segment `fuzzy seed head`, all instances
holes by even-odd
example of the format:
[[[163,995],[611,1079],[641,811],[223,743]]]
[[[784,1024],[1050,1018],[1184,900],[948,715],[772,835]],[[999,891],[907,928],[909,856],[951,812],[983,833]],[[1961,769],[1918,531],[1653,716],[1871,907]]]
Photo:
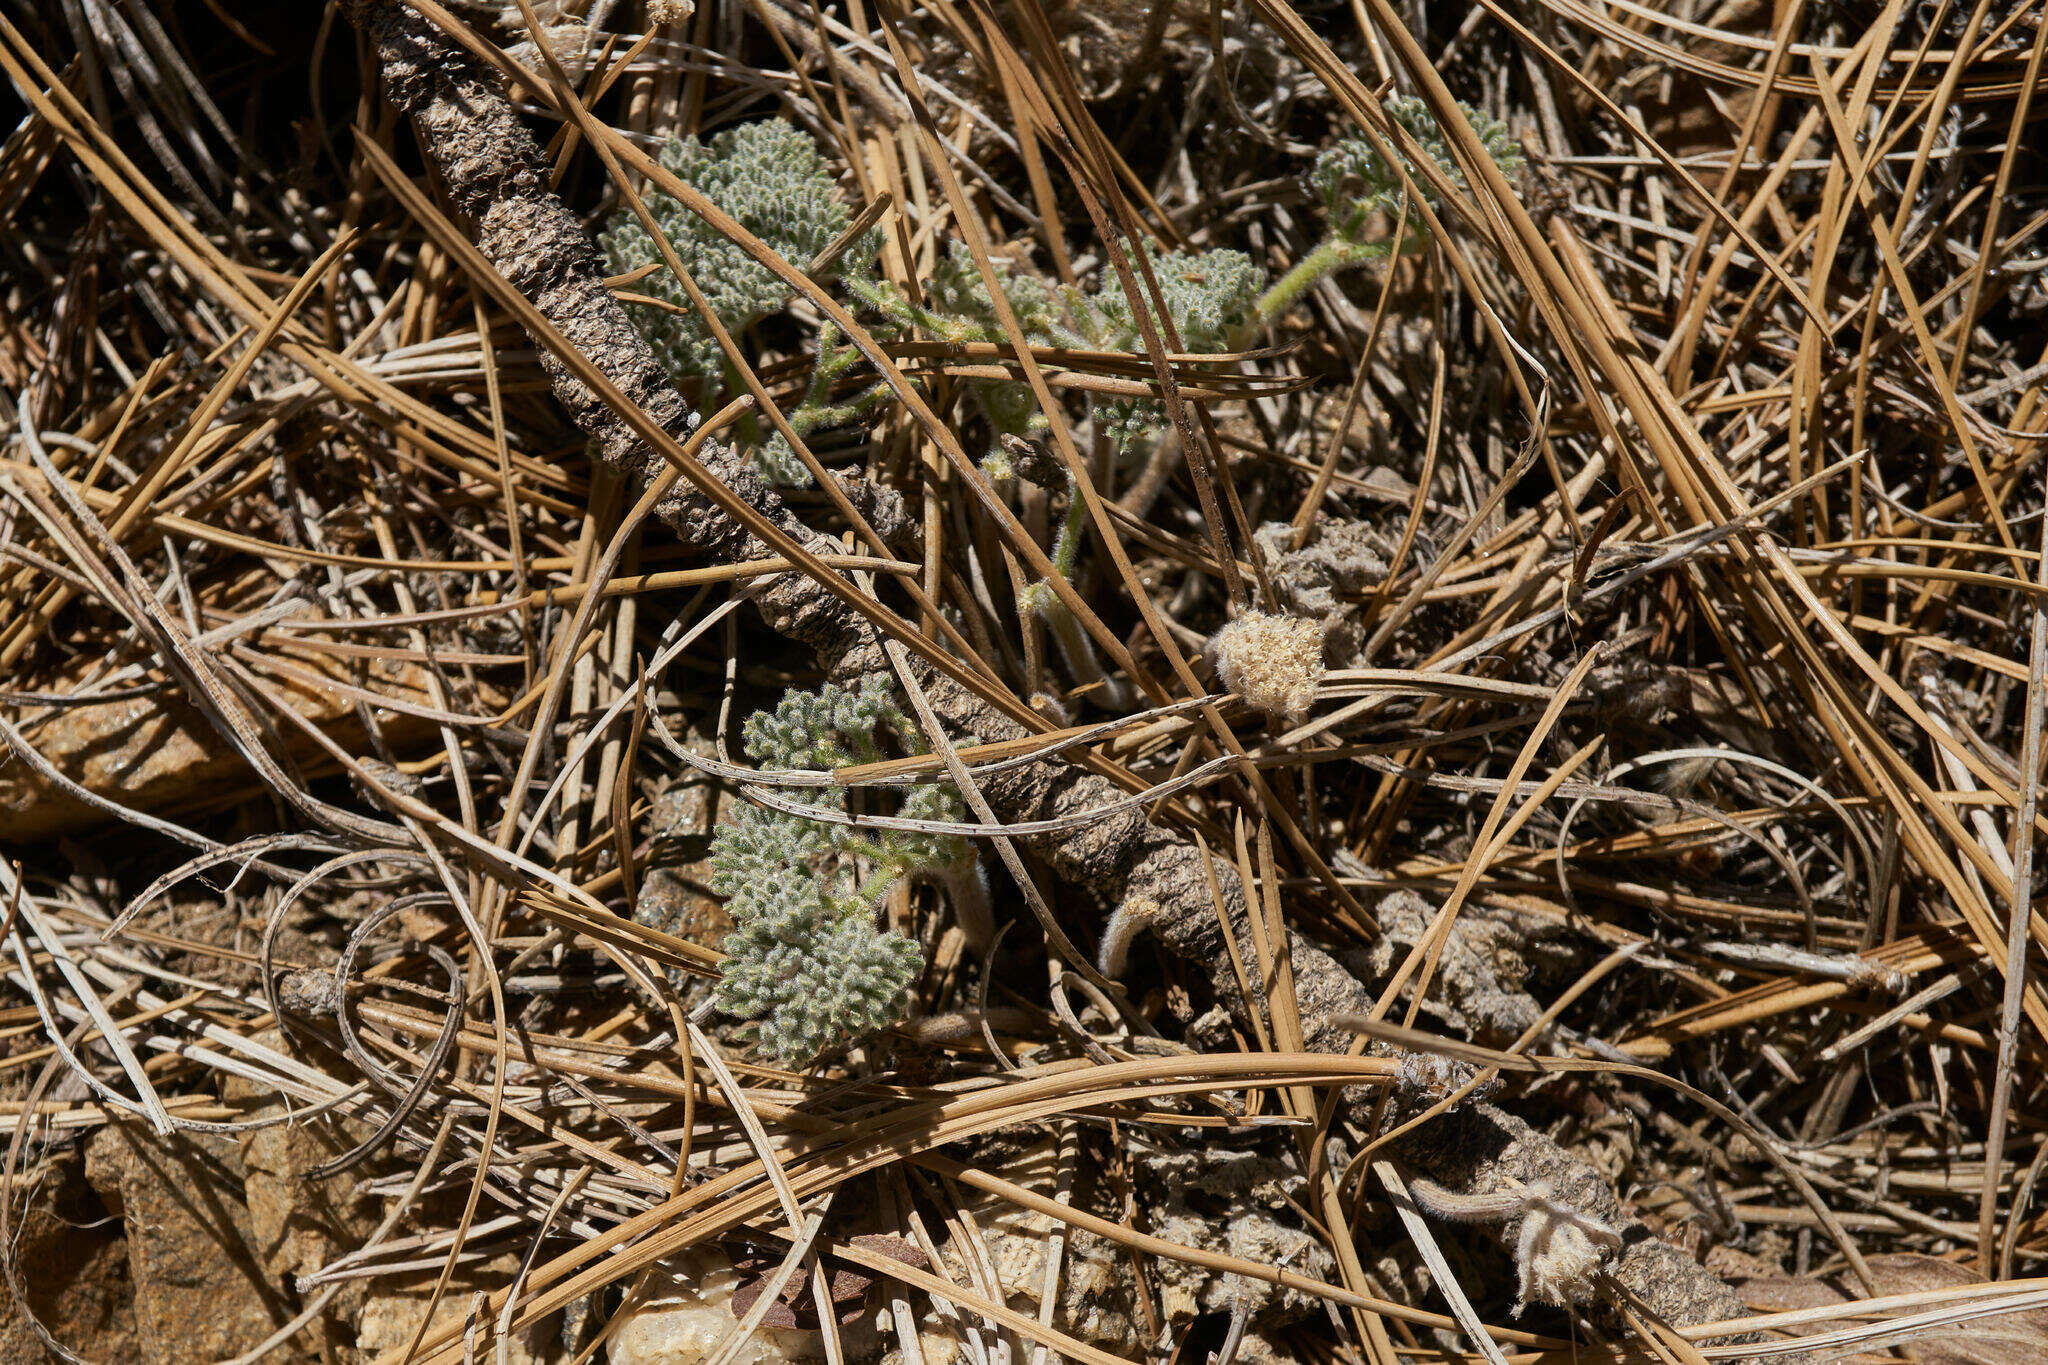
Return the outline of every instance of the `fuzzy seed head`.
[[[1400,1071],[1395,1084],[1395,1098],[1402,1114],[1416,1113],[1449,1098],[1474,1080],[1481,1073],[1471,1063],[1426,1052],[1413,1051],[1400,1054]],[[1485,1099],[1501,1088],[1501,1083],[1496,1079],[1481,1084],[1468,1099]]]
[[[1517,1242],[1516,1258],[1519,1275],[1519,1299],[1517,1313],[1531,1301],[1568,1308],[1591,1299],[1595,1277],[1601,1270],[1607,1253],[1623,1244],[1619,1232],[1603,1220],[1552,1198],[1547,1188],[1532,1183],[1528,1191]]]
[[[295,1017],[316,1020],[331,1019],[340,1008],[345,998],[345,991],[329,971],[301,969],[288,972],[278,984],[277,993],[279,1010]]]
[[[1256,708],[1291,725],[1307,714],[1323,672],[1323,624],[1318,620],[1253,611],[1239,617],[1218,630],[1211,643],[1220,676],[1226,686]]]

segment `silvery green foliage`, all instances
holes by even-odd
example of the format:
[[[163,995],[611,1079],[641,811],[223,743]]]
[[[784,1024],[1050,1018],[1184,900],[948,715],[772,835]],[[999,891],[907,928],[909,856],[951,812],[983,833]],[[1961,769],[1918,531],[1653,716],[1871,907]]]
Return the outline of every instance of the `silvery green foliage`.
[[[837,196],[831,171],[810,135],[784,119],[771,119],[726,129],[706,144],[695,138],[668,141],[659,154],[660,165],[697,190],[789,262],[801,268],[848,227],[852,218]],[[783,307],[790,296],[785,283],[673,197],[657,193],[645,197],[648,209],[721,322],[735,333]],[[635,285],[636,290],[679,307],[682,313],[631,305],[633,319],[672,374],[679,378],[721,374],[723,355],[695,313],[679,281],[663,269]],[[622,211],[599,238],[614,271],[622,274],[663,259],[634,214]]]
[[[875,928],[875,909],[895,881],[972,865],[973,851],[964,839],[895,831],[870,834],[747,802],[720,826],[712,848],[712,887],[726,899],[736,928],[723,945],[728,956],[714,997],[720,1009],[737,1017],[759,1020],[762,1051],[798,1063],[900,1019],[904,996],[924,964],[916,942]],[[884,758],[883,735],[913,742],[918,732],[893,701],[886,681],[871,677],[850,688],[830,684],[815,692],[789,691],[773,711],[756,713],[743,726],[744,749],[765,769],[825,771]],[[943,788],[913,787],[899,813],[910,818],[958,820],[958,799]],[[785,788],[805,804],[836,812],[846,809],[843,788]]]
[[[1242,252],[1222,247],[1198,253],[1164,252],[1148,246],[1148,256],[1166,314],[1172,321],[1183,351],[1193,353],[1228,350],[1231,330],[1252,316],[1267,273]],[[1095,344],[1111,349],[1142,350],[1142,337],[1129,297],[1116,274],[1109,273],[1091,302],[1097,321]],[[1097,424],[1121,451],[1164,424],[1163,404],[1150,398],[1097,399],[1094,411]]]
[[[1226,350],[1231,329],[1251,317],[1265,273],[1242,252],[1222,248],[1193,254],[1147,247],[1163,303],[1184,350],[1194,352]],[[997,284],[1030,344],[1083,349],[1140,349],[1139,328],[1120,281],[1112,273],[1094,296],[1052,285],[1038,277],[996,265]],[[950,343],[1005,341],[986,281],[965,245],[955,240],[925,288],[925,302],[915,305],[888,281],[852,280],[854,293],[900,326],[921,328]],[[997,437],[990,454],[1000,455],[1002,435],[1030,437],[1048,424],[1027,385],[1006,381],[972,381],[970,387]],[[1161,404],[1147,399],[1098,399],[1094,415],[1120,449],[1162,424]]]
[[[792,265],[802,268],[847,230],[852,217],[838,198],[830,168],[809,134],[782,119],[771,119],[727,129],[705,144],[694,138],[669,141],[659,154],[660,164],[697,190]],[[722,324],[735,334],[785,307],[791,294],[782,280],[674,198],[657,192],[646,197],[647,208]],[[681,311],[628,304],[629,316],[675,380],[722,375],[725,359],[675,276],[663,268],[633,286]],[[852,365],[856,352],[836,346],[836,335],[821,335],[812,389],[788,418],[799,434],[847,421],[865,411],[867,403],[830,404],[830,385]],[[664,259],[634,214],[621,212],[599,239],[613,271],[623,274]],[[755,455],[764,475],[777,484],[805,485],[812,477],[778,433]],[[842,268],[863,271],[879,248],[879,237],[870,231],[843,255]]]
[[[957,344],[972,342],[999,343],[1006,339],[992,296],[967,246],[956,238],[923,287],[923,303],[913,303],[891,282],[866,278],[849,282],[855,294],[898,326],[922,328],[939,339]],[[1056,288],[1035,275],[1021,274],[994,262],[997,284],[1028,342],[1038,346],[1087,347],[1092,341],[1073,330],[1066,319],[1071,301],[1067,291]],[[998,380],[970,380],[967,385],[993,429],[992,453],[999,452],[1003,435],[1027,437],[1044,429],[1048,424],[1027,384]]]
[[[859,362],[859,353],[853,345],[838,346],[839,331],[830,319],[820,324],[817,354],[804,398],[784,416],[799,437],[806,437],[821,429],[850,424],[866,414],[888,391],[887,384],[878,382],[838,402],[833,399],[833,385]],[[754,453],[757,466],[772,484],[797,487],[812,485],[813,476],[779,429]]]
[[[743,743],[748,755],[770,769],[828,770],[852,764],[878,761],[882,756],[877,737],[879,731],[908,723],[891,698],[887,680],[870,674],[851,689],[829,684],[817,692],[789,691],[773,712],[757,712],[743,724]]]
[[[876,931],[869,916],[838,914],[813,880],[785,872],[768,883],[724,944],[728,956],[715,997],[720,1008],[731,1015],[760,1020],[759,1042],[764,1053],[791,1062],[805,1062],[824,1051],[891,1024],[901,1017],[904,993],[924,965],[919,945],[900,935]]]
[[[1364,138],[1347,138],[1321,153],[1308,180],[1329,211],[1331,233],[1351,240],[1360,236],[1374,213],[1397,215],[1402,191],[1400,176]],[[1389,100],[1384,107],[1391,120],[1407,132],[1425,155],[1455,184],[1463,179],[1438,124],[1423,101],[1412,96]],[[1491,157],[1508,173],[1522,164],[1521,150],[1506,125],[1460,102],[1459,107]],[[1410,173],[1426,190],[1426,184],[1410,163]],[[1430,196],[1431,209],[1441,208],[1435,196]],[[1412,223],[1411,232],[1424,230],[1419,222]]]
[[[767,441],[755,452],[755,464],[760,473],[772,484],[783,487],[807,487],[815,482],[808,469],[798,457],[794,449],[779,431],[770,435]]]
[[[1249,316],[1265,283],[1265,272],[1244,253],[1226,247],[1195,253],[1177,251],[1163,252],[1148,245],[1147,256],[1166,314],[1173,322],[1184,352],[1224,351],[1230,331]],[[1096,342],[1119,349],[1141,349],[1141,335],[1129,296],[1115,273],[1108,272],[1093,301],[1103,320]]]
[[[936,266],[926,291],[928,308],[934,314],[964,328],[960,340],[1001,341],[1004,336],[990,292],[967,246],[956,239],[950,243],[947,258]],[[1066,325],[1063,293],[1035,275],[1016,273],[1000,263],[994,263],[998,286],[1027,339],[1037,345],[1079,345],[1082,340]]]

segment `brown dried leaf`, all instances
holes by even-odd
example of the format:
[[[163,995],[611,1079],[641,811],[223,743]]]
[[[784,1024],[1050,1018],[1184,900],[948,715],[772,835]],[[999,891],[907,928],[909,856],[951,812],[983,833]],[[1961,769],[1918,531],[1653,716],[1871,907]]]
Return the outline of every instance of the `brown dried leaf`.
[[[809,1269],[800,1268],[791,1276],[777,1302],[764,1312],[763,1324],[770,1327],[818,1330],[816,1307],[809,1289]],[[832,1262],[829,1289],[840,1325],[849,1325],[863,1316],[865,1295],[875,1279],[870,1273]],[[733,1293],[729,1306],[735,1318],[744,1318],[780,1265],[780,1259],[756,1253],[735,1258],[734,1267],[749,1278]],[[867,1234],[850,1239],[857,1245],[920,1269],[928,1263],[923,1254],[913,1243],[894,1236]]]

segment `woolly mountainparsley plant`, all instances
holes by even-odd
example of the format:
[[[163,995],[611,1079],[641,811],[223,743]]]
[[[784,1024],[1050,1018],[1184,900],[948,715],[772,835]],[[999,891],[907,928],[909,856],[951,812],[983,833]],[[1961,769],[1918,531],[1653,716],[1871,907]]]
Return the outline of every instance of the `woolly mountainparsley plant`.
[[[785,120],[771,119],[726,129],[704,144],[694,137],[668,141],[659,154],[659,164],[703,195],[790,263],[802,269],[850,228],[853,219],[837,194],[830,168],[811,135]],[[787,306],[791,293],[781,279],[673,197],[655,192],[645,197],[646,207],[725,329],[736,335]],[[725,357],[675,276],[663,267],[632,287],[669,307],[628,304],[629,315],[674,380],[726,379]],[[818,361],[807,397],[787,415],[799,436],[859,418],[880,397],[879,387],[835,403],[830,395],[835,381],[850,369],[857,355],[828,325],[818,337]],[[631,212],[621,212],[598,239],[616,274],[665,263],[652,237]],[[811,476],[778,433],[756,450],[757,462],[771,482],[807,485]],[[856,274],[867,270],[881,242],[873,231],[863,234],[840,257],[837,268]]]
[[[1420,246],[1423,228],[1414,221],[1398,243],[1372,238],[1374,223],[1399,213],[1400,176],[1363,138],[1350,138],[1323,152],[1307,178],[1328,214],[1327,236],[1271,287],[1252,258],[1226,247],[1193,253],[1145,248],[1167,317],[1187,352],[1234,350],[1286,311],[1316,280]],[[694,137],[668,142],[659,161],[791,263],[806,265],[847,231],[852,221],[825,158],[809,134],[783,119],[770,119],[721,131],[707,145]],[[834,263],[850,293],[900,330],[920,329],[953,343],[1003,341],[988,286],[963,243],[953,241],[918,303],[871,271],[881,236],[869,230]],[[650,213],[728,332],[740,332],[787,306],[790,293],[779,278],[671,196],[655,192],[645,200]],[[1120,279],[1106,270],[1093,295],[998,266],[997,285],[1032,344],[1093,349],[1137,350],[1141,331]],[[629,314],[677,380],[725,378],[725,359],[673,275],[658,269],[636,287],[668,307],[629,304]],[[835,400],[834,389],[859,358],[829,324],[820,331],[809,390],[787,416],[798,435],[857,421],[887,392],[879,383]],[[1029,438],[1047,425],[1024,384],[974,380],[967,386],[991,425],[992,476],[1007,473],[1003,437]],[[1095,400],[1094,419],[1120,453],[1142,450],[1159,431],[1164,417],[1157,399],[1116,397]],[[1401,97],[1384,106],[1422,155],[1454,181],[1460,175],[1443,134],[1421,100]],[[655,243],[631,213],[620,213],[599,239],[615,272],[624,274],[662,261]],[[771,482],[809,484],[810,474],[778,433],[757,444],[756,461]],[[1460,105],[1489,155],[1511,172],[1521,156],[1506,125]]]
[[[966,245],[955,239],[923,288],[924,302],[914,301],[891,281],[868,276],[848,282],[852,292],[899,330],[921,329],[951,344],[1002,342],[1005,338],[990,294]],[[1028,342],[1041,346],[1086,347],[1089,341],[1067,325],[1065,293],[1033,275],[1017,275],[997,265],[998,283]],[[1027,385],[1010,381],[972,380],[966,387],[992,428],[991,454],[1000,451],[1003,436],[1024,437],[1040,432],[1048,425]]]
[[[877,928],[877,916],[892,887],[905,878],[935,879],[953,890],[957,902],[977,894],[985,898],[972,847],[965,839],[891,830],[869,833],[748,802],[740,805],[713,838],[712,887],[725,898],[736,927],[723,944],[727,957],[714,998],[719,1009],[738,1018],[758,1020],[760,1049],[779,1060],[798,1064],[901,1020],[907,990],[923,968],[922,951],[912,940]],[[887,681],[871,677],[850,688],[828,684],[817,692],[790,691],[772,712],[757,712],[743,726],[744,750],[765,769],[824,771],[884,759],[883,734],[911,744],[919,732],[893,701]],[[919,785],[906,794],[898,814],[928,820],[959,820],[958,798],[943,788]],[[843,788],[783,788],[819,810],[845,811]]]
[[[1182,349],[1191,352],[1223,350],[1233,331],[1249,321],[1266,274],[1245,254],[1227,247],[1199,252],[1163,252],[1148,244],[1148,260]],[[1030,345],[1122,351],[1142,349],[1140,328],[1118,276],[1107,270],[1094,294],[1050,284],[996,262],[996,283]],[[999,343],[1007,339],[985,280],[966,247],[955,240],[925,289],[925,302],[915,304],[890,282],[868,278],[850,280],[851,291],[902,329],[920,328],[949,343]],[[991,476],[1008,476],[1002,457],[1002,436],[1029,437],[1048,425],[1027,386],[1018,382],[981,380],[970,386],[996,437],[989,452],[998,462]],[[1135,448],[1142,438],[1156,433],[1164,417],[1156,399],[1096,399],[1092,415],[1120,453]]]
[[[1184,353],[1234,350],[1233,339],[1253,321],[1267,274],[1244,253],[1226,247],[1195,253],[1148,248],[1148,261],[1162,301]],[[1143,350],[1142,332],[1130,301],[1115,274],[1110,272],[1091,302],[1099,322],[1094,330],[1095,344],[1102,349]],[[1095,419],[1119,450],[1129,448],[1165,423],[1164,404],[1150,398],[1116,398],[1096,402]]]
[[[1255,313],[1263,323],[1276,319],[1319,279],[1353,267],[1417,249],[1428,239],[1421,215],[1410,212],[1406,229],[1398,242],[1372,236],[1376,222],[1398,220],[1404,191],[1400,176],[1365,138],[1352,136],[1321,152],[1306,180],[1327,213],[1326,238],[1294,266],[1261,298]],[[1447,141],[1426,104],[1416,97],[1387,100],[1384,111],[1441,173],[1454,183],[1463,183],[1463,176],[1452,156]],[[1523,158],[1508,126],[1460,102],[1458,107],[1487,152],[1505,173],[1512,174]],[[1428,188],[1411,158],[1406,169],[1427,194]],[[1433,212],[1443,207],[1437,195],[1427,195]]]
[[[1148,244],[1147,260],[1181,348],[1192,353],[1225,349],[1233,331],[1249,324],[1265,274],[1246,254],[1226,247],[1200,252],[1164,252]],[[1050,284],[997,263],[994,281],[1030,345],[1128,352],[1142,346],[1137,317],[1117,275],[1107,271],[1094,294]],[[964,245],[955,241],[917,304],[890,282],[862,277],[849,282],[852,293],[905,331],[916,327],[953,344],[1006,340],[987,281]],[[990,427],[991,440],[981,468],[998,482],[1023,474],[1011,455],[1012,446],[1044,431],[1048,424],[1027,384],[1005,380],[973,380],[968,386]],[[1125,689],[1102,669],[1084,629],[1045,583],[1033,583],[1018,595],[1019,612],[1044,620],[1074,676],[1097,687],[1097,698],[1113,710],[1124,705]],[[1097,396],[1092,401],[1092,419],[1120,459],[1141,455],[1158,436],[1165,422],[1162,403],[1149,397]],[[1070,577],[1076,566],[1087,509],[1071,475],[1032,476],[1056,492],[1064,485],[1067,506],[1051,559],[1059,574]]]
[[[1403,190],[1398,173],[1361,137],[1339,142],[1319,156],[1306,179],[1327,212],[1326,238],[1268,288],[1264,270],[1244,253],[1224,247],[1194,252],[1145,247],[1147,264],[1181,348],[1195,354],[1239,350],[1324,277],[1417,248],[1424,239],[1417,220],[1395,242],[1373,236],[1387,217],[1398,218]],[[721,132],[707,147],[693,138],[667,144],[661,161],[789,261],[806,265],[852,223],[817,144],[795,125],[773,119]],[[988,281],[963,243],[954,240],[915,299],[870,268],[881,238],[869,231],[842,255],[839,265],[847,294],[880,317],[881,335],[919,331],[951,344],[1006,341]],[[994,284],[1031,345],[1122,351],[1140,350],[1143,328],[1118,275],[1105,269],[1092,294],[996,264]],[[654,194],[647,206],[727,330],[738,332],[786,306],[789,293],[775,276],[670,196]],[[632,307],[633,318],[677,379],[717,376],[724,360],[674,278],[658,270],[639,287],[675,308]],[[820,329],[808,391],[786,417],[799,436],[865,418],[887,392],[880,383],[834,397],[859,358],[829,323]],[[982,468],[997,481],[1027,472],[1012,456],[1048,425],[1027,385],[1011,380],[972,379],[964,385],[987,421],[991,437]],[[1017,607],[1049,626],[1072,672],[1114,710],[1124,692],[1101,668],[1086,634],[1045,582],[1024,587]],[[1163,433],[1164,406],[1154,397],[1097,395],[1091,401],[1093,423],[1122,461],[1140,458]],[[1445,138],[1421,100],[1395,98],[1384,107],[1418,152],[1454,181],[1461,178]],[[1066,510],[1051,559],[1061,576],[1074,573],[1087,513],[1079,490],[1054,467],[1028,476],[1066,493]],[[601,238],[615,270],[625,273],[661,259],[653,241],[630,215],[621,215]],[[767,479],[787,486],[810,483],[809,472],[779,433],[756,443],[755,461]],[[1488,154],[1510,172],[1521,156],[1504,124],[1460,105]]]

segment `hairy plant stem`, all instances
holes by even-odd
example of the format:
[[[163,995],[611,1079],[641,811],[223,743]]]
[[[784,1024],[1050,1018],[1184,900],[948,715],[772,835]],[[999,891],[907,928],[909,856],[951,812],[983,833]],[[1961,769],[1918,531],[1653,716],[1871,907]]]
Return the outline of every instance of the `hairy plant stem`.
[[[549,190],[548,164],[489,70],[400,0],[343,0],[344,14],[369,39],[382,70],[385,97],[412,120],[423,155],[459,220],[465,221],[484,257],[628,398],[672,433],[687,430],[692,413],[604,281],[606,273],[584,225]],[[1077,817],[1060,832],[1023,841],[1063,880],[1091,888],[1112,905],[1140,905],[1157,941],[1208,978],[1214,992],[1247,1026],[1267,1012],[1261,992],[1246,1000],[1223,931],[1226,917],[1237,945],[1255,942],[1240,878],[1229,861],[1209,859],[1184,835],[1149,822],[1138,808],[1087,819],[1124,795],[1104,777],[1048,761],[980,777],[980,792],[999,819],[1016,822]],[[1586,1187],[1580,1206],[1601,1214],[1620,1203],[1594,1168],[1505,1113],[1483,1103],[1457,1110],[1410,1141],[1408,1157],[1449,1189],[1486,1191],[1507,1177]],[[827,672],[844,681],[889,666],[884,640],[853,608],[801,573],[764,579],[752,598],[770,628],[812,649]],[[1718,1281],[1669,1246],[1642,1232],[1620,1256],[1617,1275],[1668,1321],[1685,1324],[1741,1314],[1742,1308]],[[1373,995],[1326,951],[1290,929],[1287,942],[1304,1048],[1345,1053],[1353,1040],[1338,1018],[1372,1011]],[[642,488],[668,467],[607,404],[542,345],[536,345],[556,398],[591,439],[592,457]],[[683,542],[723,564],[770,556],[769,547],[684,480],[654,510]],[[701,464],[739,499],[798,542],[828,553],[838,546],[800,522],[742,454],[707,442]],[[919,660],[908,665],[945,726],[984,743],[1023,738],[1022,725]],[[1370,1094],[1355,1090],[1344,1096],[1343,1118],[1370,1123]]]
[[[1103,668],[1088,635],[1062,600],[1042,584],[1035,584],[1024,593],[1021,607],[1037,615],[1049,628],[1064,659],[1077,682],[1096,689],[1096,699],[1113,711],[1129,705],[1131,693],[1122,680],[1110,676]],[[1063,576],[1071,577],[1075,569],[1087,519],[1087,510],[1074,477],[1068,476],[1068,505],[1051,559],[1054,569]]]
[[[1075,681],[1085,687],[1096,689],[1096,696],[1108,709],[1117,710],[1129,705],[1130,695],[1125,684],[1105,671],[1086,632],[1065,604],[1042,583],[1034,583],[1020,595],[1020,610],[1041,619],[1053,635],[1056,644]]]
[[[1332,234],[1302,258],[1269,287],[1256,302],[1247,329],[1254,330],[1270,325],[1285,315],[1302,294],[1328,275],[1388,254],[1385,244],[1360,242],[1338,234]]]

